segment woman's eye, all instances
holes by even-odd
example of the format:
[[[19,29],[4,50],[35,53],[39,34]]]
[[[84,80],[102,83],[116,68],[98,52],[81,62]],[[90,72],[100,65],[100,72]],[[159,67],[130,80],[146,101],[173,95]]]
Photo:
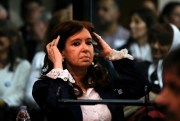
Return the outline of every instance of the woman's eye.
[[[92,45],[94,43],[91,41],[87,41],[86,44],[88,45]]]
[[[75,46],[79,46],[80,44],[80,42],[74,42],[73,45]]]

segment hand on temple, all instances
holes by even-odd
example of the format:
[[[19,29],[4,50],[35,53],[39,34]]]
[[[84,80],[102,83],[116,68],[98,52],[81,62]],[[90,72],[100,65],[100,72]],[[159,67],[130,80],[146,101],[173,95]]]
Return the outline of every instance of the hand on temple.
[[[96,41],[98,45],[96,45],[97,47],[100,51],[101,52],[95,55],[101,56],[109,60],[117,60],[125,58],[127,58],[131,60],[132,60],[134,59],[132,55],[128,54],[128,50],[127,49],[123,49],[119,51],[113,49],[100,37],[102,36],[100,36],[94,32],[93,34],[94,34],[97,39],[96,40]]]
[[[59,36],[51,42],[46,45],[46,49],[48,54],[48,57],[52,62],[54,66],[54,68],[62,68],[63,70],[62,62],[63,58],[62,55],[57,47],[58,43],[60,39],[60,36]]]

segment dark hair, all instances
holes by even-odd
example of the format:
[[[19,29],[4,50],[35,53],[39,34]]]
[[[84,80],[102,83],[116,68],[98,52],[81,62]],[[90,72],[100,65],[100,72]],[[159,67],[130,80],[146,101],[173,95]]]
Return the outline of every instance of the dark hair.
[[[159,22],[163,23],[167,23],[166,22],[164,19],[164,17],[168,17],[166,18],[169,19],[171,18],[171,15],[174,10],[177,6],[180,6],[180,2],[172,1],[174,2],[170,2],[165,5],[163,9],[159,18]]]
[[[22,37],[19,31],[18,30],[18,29],[13,23],[8,20],[0,20],[0,37],[7,37],[9,39],[10,43],[9,51],[8,56],[8,61],[10,64],[9,70],[12,71],[14,71],[14,67],[16,66],[17,62],[17,60],[15,59],[19,58],[23,59],[26,58],[26,50],[23,42]]]
[[[73,3],[72,0],[55,0],[54,8],[53,12],[55,12],[66,8]]]
[[[68,38],[75,34],[79,32],[84,28],[86,28],[90,33],[93,39],[96,39],[92,32],[94,31],[94,28],[92,24],[88,22],[84,21],[77,21],[73,20],[71,21],[66,21],[61,23],[55,27],[54,28],[50,37],[50,40],[52,40],[58,36],[59,34],[60,36],[60,40],[57,46],[60,51],[64,50],[65,44]],[[90,65],[87,70],[87,74],[86,75],[82,81],[83,85],[88,88],[89,87],[94,87],[98,85],[98,86],[102,87],[107,85],[108,83],[108,75],[107,70],[100,65],[98,61],[98,59],[94,58],[94,65]],[[49,71],[53,69],[53,65],[51,61],[48,58],[46,53],[44,64],[42,71],[42,78],[44,77],[43,75],[47,74]],[[75,84],[73,84],[74,86],[78,91],[77,96],[83,95],[82,94],[82,90]],[[63,64],[63,68],[66,68],[66,66],[64,62]]]
[[[149,41],[150,43],[156,41],[158,41],[160,44],[165,45],[171,45],[173,40],[173,31],[172,27],[168,24],[154,24],[156,25],[152,26],[150,33],[150,37]]]
[[[130,14],[131,18],[134,14],[136,14],[145,22],[148,29],[148,30],[151,29],[151,26],[157,23],[157,17],[153,11],[147,8],[141,7],[139,8],[137,8],[131,11]]]
[[[170,68],[175,68],[178,76],[179,74],[180,76],[180,56],[179,58],[180,54],[180,47],[179,47],[175,49],[170,52],[164,60],[163,63],[163,74],[164,72],[164,71]]]

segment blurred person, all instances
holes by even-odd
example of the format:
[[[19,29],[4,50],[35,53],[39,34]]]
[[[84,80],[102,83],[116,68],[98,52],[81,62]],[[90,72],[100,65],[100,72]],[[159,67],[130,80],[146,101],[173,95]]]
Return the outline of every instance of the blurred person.
[[[97,30],[105,41],[111,46],[109,47],[115,48],[113,49],[123,48],[123,47],[127,42],[128,39],[130,35],[130,32],[125,28],[121,25],[119,23],[120,15],[120,11],[119,4],[118,0],[98,0],[97,3],[97,9],[98,7],[97,14],[97,22],[98,20],[97,26]]]
[[[6,20],[8,17],[8,13],[6,9],[0,4],[0,20]]]
[[[177,47],[177,48],[170,52],[168,56],[164,59],[163,64],[163,71],[162,76],[163,74],[163,80],[164,86],[160,93],[157,97],[155,101],[158,105],[161,111],[164,113],[167,120],[168,121],[180,121],[180,85],[180,56],[179,58],[180,52],[180,46]]]
[[[132,35],[130,42],[131,40],[130,46],[129,44],[129,49],[134,58],[140,60],[144,61],[148,61],[151,62],[152,60],[151,49],[149,43],[149,33],[151,30],[151,26],[152,26],[157,22],[157,18],[153,12],[149,9],[145,8],[139,8],[134,10],[130,13],[131,19],[130,17],[130,21],[131,37]]]
[[[15,118],[17,112],[13,112],[10,107],[17,107],[23,104],[25,85],[27,81],[29,75],[30,67],[30,63],[24,58],[26,57],[25,53],[25,49],[21,35],[18,30],[16,26],[11,22],[7,20],[5,21],[0,21],[0,81],[0,112],[2,117],[0,117],[2,121],[5,121],[10,118]]]
[[[178,46],[180,46],[179,35],[180,37],[180,32],[176,26],[172,24],[158,24],[154,26],[151,33],[151,38],[150,42],[151,46],[153,60],[152,64],[149,66],[148,71],[148,77],[152,84],[152,89],[155,93],[159,93],[159,91],[163,88],[162,75],[162,63],[164,59],[169,53],[171,51]]]
[[[168,54],[175,48],[179,46],[180,46],[180,42],[179,39],[180,33],[178,29],[175,25],[169,24],[155,24],[154,26],[153,24],[150,34],[150,45],[152,53],[153,61],[151,62],[139,61],[134,64],[137,68],[140,68],[141,74],[141,76],[143,76],[147,78],[144,80],[149,80],[150,85],[146,85],[148,86],[149,94],[149,100],[153,101],[157,98],[156,97],[163,88],[164,85],[162,81],[162,72],[163,66],[162,68],[162,63]],[[132,106],[128,106],[124,108],[125,117],[126,116],[128,121],[139,121],[148,120],[152,121],[156,120],[160,121],[164,121],[164,115],[155,108],[157,107],[152,106],[148,106],[147,109],[141,106],[137,106],[133,107]],[[145,110],[148,110],[147,116],[145,112]]]
[[[21,19],[23,20],[23,24],[20,28],[21,31],[24,39],[26,40],[24,41],[28,41],[32,40],[31,29],[29,26],[33,20],[31,17],[32,17],[32,11],[35,11],[36,8],[36,10],[41,9],[43,9],[43,5],[41,1],[37,0],[22,0],[20,4],[20,8],[21,6],[20,11]]]
[[[24,21],[24,23],[22,27],[20,27],[20,32],[21,30],[25,43],[25,45],[27,49],[28,60],[31,62],[33,57],[35,53],[41,49],[42,49],[41,43],[44,38],[48,23],[48,19],[49,20],[51,16],[46,10],[44,6],[40,1],[34,0],[29,0],[25,1],[23,0],[21,4],[21,14],[22,18]]]
[[[124,58],[133,59],[133,57],[127,53],[126,49],[119,51],[113,50],[98,34],[94,33],[93,26],[86,22],[72,21],[66,21],[57,26],[54,30],[51,36],[52,41],[46,45],[46,53],[45,62],[42,71],[42,76],[35,83],[33,87],[33,96],[38,105],[41,107],[47,116],[48,121],[65,119],[71,121],[92,120],[115,121],[119,121],[123,120],[123,115],[122,108],[118,106],[108,105],[100,105],[102,104],[91,106],[82,105],[72,106],[67,106],[57,102],[58,100],[65,99],[97,99],[95,100],[104,99],[115,99],[117,98],[113,91],[111,83],[114,81],[108,81],[108,74],[106,70],[98,62],[94,56],[94,49],[93,40],[95,40],[100,49],[100,55],[104,58],[111,60],[113,60],[118,63],[118,60]]]
[[[170,2],[166,4],[161,12],[159,20],[161,23],[171,23],[175,25],[180,29],[180,2],[176,1],[171,1],[173,2]]]

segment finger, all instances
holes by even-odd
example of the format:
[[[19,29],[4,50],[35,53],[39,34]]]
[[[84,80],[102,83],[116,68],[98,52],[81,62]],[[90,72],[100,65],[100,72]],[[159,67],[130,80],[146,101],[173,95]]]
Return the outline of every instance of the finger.
[[[56,39],[54,41],[54,45],[57,46],[60,39],[60,38],[59,34]]]
[[[93,33],[97,39],[97,41],[96,42],[101,45],[105,42],[104,41],[101,37],[101,36],[94,32]]]
[[[96,41],[99,45],[101,49],[110,49],[110,46],[100,37],[102,36],[100,36],[94,32],[93,32],[95,36],[97,39]]]
[[[51,45],[51,43],[48,43],[46,46],[46,50],[48,51],[50,49]]]

